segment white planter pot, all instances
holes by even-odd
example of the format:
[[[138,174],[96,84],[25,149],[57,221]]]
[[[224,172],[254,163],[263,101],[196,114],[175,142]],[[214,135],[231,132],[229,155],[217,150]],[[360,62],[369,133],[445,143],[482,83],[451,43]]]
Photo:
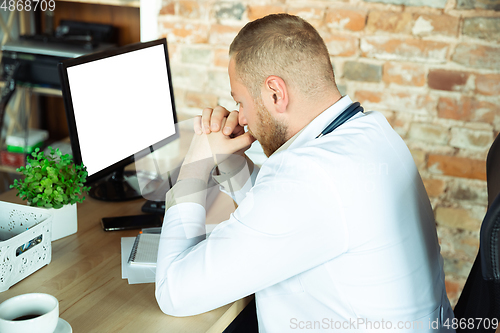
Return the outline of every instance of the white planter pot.
[[[51,233],[52,237],[52,241],[71,235],[77,232],[78,227],[77,220],[77,204],[71,205],[66,205],[61,208],[57,209],[49,208],[45,209],[53,216]]]

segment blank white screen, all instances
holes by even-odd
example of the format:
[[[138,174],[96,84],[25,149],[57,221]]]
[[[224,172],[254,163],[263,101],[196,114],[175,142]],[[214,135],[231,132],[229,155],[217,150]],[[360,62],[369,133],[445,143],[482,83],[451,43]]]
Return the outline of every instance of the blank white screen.
[[[87,169],[89,176],[170,136],[175,134],[175,125],[163,44],[78,65],[67,68],[68,78],[82,159]]]

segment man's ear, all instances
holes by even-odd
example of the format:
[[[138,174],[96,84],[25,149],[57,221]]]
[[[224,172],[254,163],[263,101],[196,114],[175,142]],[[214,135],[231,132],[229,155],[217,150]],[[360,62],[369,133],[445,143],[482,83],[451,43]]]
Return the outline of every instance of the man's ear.
[[[283,79],[277,76],[269,76],[265,81],[262,93],[263,101],[268,110],[274,110],[279,113],[283,113],[286,111],[289,101],[288,89]]]

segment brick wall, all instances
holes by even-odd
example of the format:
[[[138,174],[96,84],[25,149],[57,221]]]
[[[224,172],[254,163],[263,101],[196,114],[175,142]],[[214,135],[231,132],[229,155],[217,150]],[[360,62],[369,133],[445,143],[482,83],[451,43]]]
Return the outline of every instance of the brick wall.
[[[424,181],[434,209],[445,265],[447,288],[451,303],[455,303],[469,272],[478,249],[478,231],[487,206],[485,162],[488,149],[500,129],[500,0],[322,0],[296,1],[292,0],[226,1],[165,1],[159,15],[160,33],[168,39],[172,66],[176,102],[181,119],[200,113],[201,108],[220,104],[234,110],[235,105],[231,98],[227,70],[229,44],[242,26],[247,22],[271,13],[286,12],[303,17],[317,28],[328,46],[340,91],[361,102],[365,109],[381,111],[409,146]]]

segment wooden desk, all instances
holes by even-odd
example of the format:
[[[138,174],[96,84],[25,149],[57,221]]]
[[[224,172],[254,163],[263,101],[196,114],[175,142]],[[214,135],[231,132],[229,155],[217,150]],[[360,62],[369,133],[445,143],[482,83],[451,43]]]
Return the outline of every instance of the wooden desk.
[[[201,315],[179,318],[169,316],[162,313],[157,304],[154,294],[154,284],[145,284],[129,285],[127,281],[121,278],[121,237],[137,236],[138,231],[104,232],[100,225],[100,218],[106,216],[115,216],[141,214],[141,209],[144,199],[117,203],[98,201],[88,197],[83,203],[78,205],[78,233],[52,242],[52,262],[0,294],[0,302],[20,294],[35,292],[49,293],[60,301],[60,317],[69,322],[75,333],[107,332],[222,332],[250,301],[251,296]],[[207,223],[217,223],[227,218],[234,208],[232,200],[221,193],[208,213]],[[0,195],[0,200],[17,203],[22,203],[13,190]]]

